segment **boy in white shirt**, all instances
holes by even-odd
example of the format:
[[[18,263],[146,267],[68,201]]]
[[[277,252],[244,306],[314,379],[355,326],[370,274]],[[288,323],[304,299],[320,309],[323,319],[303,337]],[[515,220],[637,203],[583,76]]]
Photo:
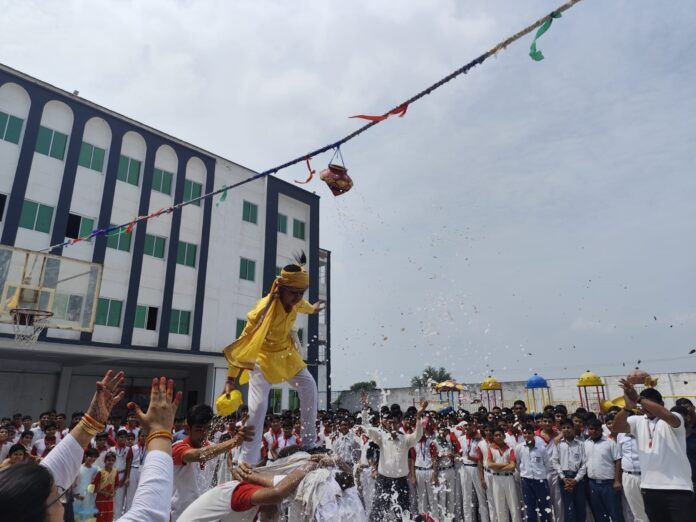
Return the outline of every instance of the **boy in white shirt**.
[[[533,425],[526,424],[521,428],[526,443],[517,445],[515,454],[517,467],[520,473],[523,497],[527,515],[527,522],[551,522],[551,510],[549,501],[550,493],[547,477],[551,468],[549,458],[543,441],[540,437],[536,437]]]
[[[590,506],[595,520],[602,521],[610,519],[614,522],[623,522],[621,499],[621,481],[620,477],[621,467],[621,462],[618,448],[614,440],[608,438],[603,435],[602,422],[597,419],[592,419],[587,423],[588,429],[588,439],[583,443],[587,460],[587,472],[589,483],[589,490]]]
[[[505,443],[505,431],[497,426],[493,431],[493,443],[488,448],[488,473],[498,522],[508,522],[511,516],[513,522],[521,522],[521,507],[519,499],[517,485],[513,476],[516,466],[515,450]]]

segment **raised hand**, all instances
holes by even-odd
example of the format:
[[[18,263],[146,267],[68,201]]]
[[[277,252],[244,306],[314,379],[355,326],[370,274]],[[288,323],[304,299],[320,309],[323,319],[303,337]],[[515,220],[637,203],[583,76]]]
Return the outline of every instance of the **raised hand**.
[[[318,300],[318,301],[312,304],[312,305],[314,309],[314,313],[317,313],[321,311],[325,308],[325,301],[323,300]]]
[[[124,380],[124,372],[121,371],[114,375],[112,371],[108,369],[102,380],[96,382],[96,391],[88,408],[86,413],[98,422],[105,424],[114,405],[115,405],[124,397],[124,391],[119,391],[120,386]]]
[[[639,395],[632,384],[626,379],[620,379],[620,386],[624,392],[624,398],[627,408],[634,409],[639,399]]]
[[[174,384],[173,380],[162,377],[153,379],[151,389],[150,402],[146,413],[143,412],[139,405],[131,402],[127,405],[129,409],[133,409],[142,427],[149,433],[156,431],[170,431],[172,427],[175,414],[180,402],[182,398],[181,390],[174,395]]]

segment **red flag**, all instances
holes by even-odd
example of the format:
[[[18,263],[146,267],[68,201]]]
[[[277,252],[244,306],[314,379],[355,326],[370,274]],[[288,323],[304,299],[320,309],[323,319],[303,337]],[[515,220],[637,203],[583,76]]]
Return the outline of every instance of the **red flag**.
[[[357,115],[349,117],[363,119],[371,121],[382,121],[388,118],[393,115],[399,115],[397,116],[402,117],[406,114],[408,106],[409,105],[405,104],[393,110],[385,115],[378,116],[374,115]]]

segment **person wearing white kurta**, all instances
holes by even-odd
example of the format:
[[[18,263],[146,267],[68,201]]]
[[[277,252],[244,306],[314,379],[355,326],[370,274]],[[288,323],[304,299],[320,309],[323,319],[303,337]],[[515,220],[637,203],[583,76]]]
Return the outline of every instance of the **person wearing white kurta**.
[[[490,476],[488,472],[488,449],[492,442],[492,428],[485,427],[484,430],[485,437],[480,440],[476,451],[479,458],[480,466],[479,470],[483,480],[482,487],[485,485],[490,522],[497,522],[498,519],[491,485]]]
[[[510,518],[514,522],[521,522],[521,507],[517,485],[512,472],[515,468],[515,451],[504,443],[504,433],[498,429],[494,429],[494,443],[488,447],[488,471],[498,522],[509,522]]]
[[[416,457],[415,462],[416,484],[417,505],[419,513],[428,513],[436,516],[438,507],[434,489],[434,480],[436,476],[433,467],[437,460],[438,454],[438,450],[435,444],[435,438],[432,433],[432,428],[429,424],[425,429],[425,433],[416,446]]]

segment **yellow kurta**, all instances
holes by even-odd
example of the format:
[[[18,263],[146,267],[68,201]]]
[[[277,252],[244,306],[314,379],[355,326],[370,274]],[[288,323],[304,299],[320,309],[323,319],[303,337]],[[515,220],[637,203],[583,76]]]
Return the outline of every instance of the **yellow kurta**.
[[[224,352],[229,364],[228,376],[236,377],[241,369],[253,369],[254,363],[258,364],[264,376],[269,383],[276,384],[286,381],[294,376],[306,366],[292,339],[291,331],[298,313],[314,314],[314,307],[304,299],[287,312],[278,299],[272,304],[264,320],[264,324],[254,331],[261,315],[268,304],[270,296],[266,296],[257,302],[254,308],[247,314],[247,323],[243,332],[237,341],[225,348]],[[255,361],[249,360],[255,356]]]

